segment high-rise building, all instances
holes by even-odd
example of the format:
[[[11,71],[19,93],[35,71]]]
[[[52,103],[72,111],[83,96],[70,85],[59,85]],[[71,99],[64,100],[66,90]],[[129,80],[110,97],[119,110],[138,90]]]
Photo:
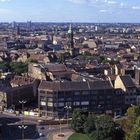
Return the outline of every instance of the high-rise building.
[[[27,21],[27,29],[30,30],[31,30],[32,26],[32,22],[31,21]]]
[[[74,46],[73,36],[73,32],[71,24],[70,24],[68,32],[68,45],[69,51],[71,55],[72,56],[73,56]]]
[[[138,85],[140,85],[140,68],[138,67],[136,67],[135,70],[135,83]]]
[[[15,29],[17,25],[17,24],[14,20],[11,24],[12,28]]]
[[[18,25],[17,28],[17,35],[20,35],[20,25]]]

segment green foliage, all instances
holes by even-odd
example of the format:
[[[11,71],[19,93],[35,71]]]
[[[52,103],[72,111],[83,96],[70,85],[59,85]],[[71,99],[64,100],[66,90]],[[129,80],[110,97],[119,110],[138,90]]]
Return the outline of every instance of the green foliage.
[[[5,69],[9,69],[9,63],[7,62],[0,62],[0,68]]]
[[[124,134],[123,130],[122,129],[119,125],[115,124],[110,116],[106,115],[96,116],[88,116],[88,113],[86,111],[79,109],[77,110],[75,110],[72,116],[72,120],[71,125],[72,127],[76,132],[83,133],[87,134],[91,140],[123,140]]]
[[[75,133],[71,135],[68,139],[69,140],[90,140],[87,135],[78,133]]]
[[[21,75],[23,73],[27,72],[28,68],[28,64],[27,63],[17,62],[12,62],[10,63],[11,71],[19,75]]]
[[[140,116],[138,117],[137,118],[137,119],[134,125],[133,124],[133,128],[132,131],[128,134],[126,136],[126,140],[140,140]]]
[[[64,53],[59,56],[59,60],[57,60],[61,63],[65,63],[65,60],[69,58],[70,58],[70,53],[68,52],[66,52]]]
[[[138,117],[140,114],[140,107],[138,106],[131,106],[133,107],[129,107],[127,110],[126,115],[129,117]]]
[[[87,51],[85,51],[84,54],[86,56],[91,56],[91,53]]]
[[[99,59],[99,63],[101,63],[105,62],[106,59],[105,56],[100,56]]]
[[[71,125],[72,129],[73,129],[77,132],[79,133],[83,133],[84,131],[84,124],[87,120],[87,117],[88,115],[87,111],[81,109],[77,109],[73,112]]]
[[[125,140],[140,140],[140,107],[138,106],[136,106],[132,105],[134,106],[128,108],[126,113],[127,117],[126,117],[123,119],[122,119],[119,121],[118,122],[122,127],[125,133]]]
[[[87,134],[89,134],[93,132],[93,130],[94,132],[96,128],[95,127],[95,119],[97,118],[93,117],[88,117],[87,120],[84,125],[84,132]]]
[[[59,62],[63,64],[65,61],[65,59],[64,54],[61,54],[59,58]]]
[[[115,123],[113,122],[111,117],[106,115],[102,115],[102,116],[97,117],[96,122],[95,120],[96,132],[95,133],[98,139],[99,140],[111,139],[111,138],[113,135],[113,133],[115,129]],[[92,137],[94,134],[93,132],[93,134]]]

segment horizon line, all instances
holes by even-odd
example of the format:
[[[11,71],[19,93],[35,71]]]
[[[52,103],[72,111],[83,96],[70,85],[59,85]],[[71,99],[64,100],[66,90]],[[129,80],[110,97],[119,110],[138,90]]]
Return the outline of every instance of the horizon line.
[[[0,23],[14,23],[12,22],[21,23],[25,23],[29,22],[36,23],[79,23],[92,24],[140,24],[140,22],[92,22],[82,21],[84,22],[80,21],[34,21],[30,20],[24,21],[18,21],[14,20],[16,21],[0,21]]]

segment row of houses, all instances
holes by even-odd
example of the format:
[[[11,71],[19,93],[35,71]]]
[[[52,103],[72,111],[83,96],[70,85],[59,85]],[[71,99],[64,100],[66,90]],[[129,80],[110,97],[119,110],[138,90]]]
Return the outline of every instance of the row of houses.
[[[74,109],[79,108],[87,109],[89,112],[98,113],[107,113],[114,114],[115,111],[118,114],[123,114],[130,105],[135,105],[137,102],[137,88],[129,74],[125,76],[117,76],[114,84],[114,86],[110,80],[106,80],[84,81],[62,81],[64,82],[56,81],[41,81],[41,82],[38,89],[38,106],[40,111],[40,115],[46,117],[48,116],[57,118],[59,116],[65,116],[67,112],[65,109],[66,106],[70,106],[71,109],[70,112],[73,112]]]
[[[74,109],[79,108],[87,109],[90,112],[97,113],[124,114],[126,110],[129,106],[139,104],[140,102],[139,89],[135,82],[130,75],[125,75],[121,76],[117,75],[104,75],[104,78],[99,78],[81,73],[75,71],[67,68],[64,64],[50,64],[46,65],[34,64],[30,64],[28,70],[28,75],[24,76],[15,76],[8,80],[7,79],[1,80],[0,93],[0,109],[2,110],[5,108],[10,108],[14,105],[16,107],[20,106],[19,101],[21,100],[25,100],[29,103],[34,102],[39,111],[40,116],[45,117],[57,118],[60,116],[66,116],[67,112],[66,107],[70,106],[69,115],[73,112]],[[136,73],[138,74],[138,69]],[[10,84],[4,84],[9,83]]]

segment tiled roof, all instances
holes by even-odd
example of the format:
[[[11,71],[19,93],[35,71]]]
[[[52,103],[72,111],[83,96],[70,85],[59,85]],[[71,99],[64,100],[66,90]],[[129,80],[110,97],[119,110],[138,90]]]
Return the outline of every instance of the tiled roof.
[[[67,69],[65,65],[61,64],[47,64],[45,67],[48,71],[53,72],[62,71],[66,71]]]
[[[24,77],[20,76],[16,76],[9,82],[12,84],[20,86],[25,85],[27,85],[33,83],[34,79],[32,78]]]
[[[110,82],[108,81],[95,81],[93,82],[89,82],[91,90],[92,89],[112,89],[114,87],[112,87]]]
[[[135,87],[135,84],[132,79],[130,75],[126,75],[124,76],[120,76],[121,79],[125,86],[126,87]]]
[[[106,89],[110,89],[114,88],[112,87],[110,82],[108,81],[95,81],[91,82],[93,81],[88,82],[78,81],[63,81],[65,82],[56,81],[52,82],[48,81],[42,81],[39,86],[39,89],[42,89],[52,91],[73,91],[88,90]]]

